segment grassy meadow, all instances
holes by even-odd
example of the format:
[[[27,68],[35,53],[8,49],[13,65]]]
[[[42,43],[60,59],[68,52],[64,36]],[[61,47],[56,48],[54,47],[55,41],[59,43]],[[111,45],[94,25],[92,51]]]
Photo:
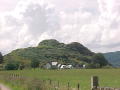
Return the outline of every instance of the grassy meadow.
[[[62,85],[67,86],[68,81],[69,82],[71,87],[77,87],[77,84],[80,83],[80,89],[83,90],[90,90],[91,80],[91,76],[98,76],[99,78],[100,83],[99,84],[104,87],[104,86],[115,87],[113,88],[117,87],[116,88],[120,87],[120,69],[80,69],[64,70],[50,70],[32,69],[33,70],[29,70],[15,71],[1,71],[0,73],[10,74],[9,73],[19,74],[26,77],[33,78],[39,78],[41,80],[49,80],[49,79],[53,81],[53,82],[58,81],[59,81],[60,85],[62,86],[64,86]]]

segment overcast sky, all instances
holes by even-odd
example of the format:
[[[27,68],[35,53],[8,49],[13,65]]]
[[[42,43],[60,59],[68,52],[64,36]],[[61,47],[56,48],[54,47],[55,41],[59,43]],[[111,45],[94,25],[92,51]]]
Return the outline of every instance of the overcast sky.
[[[0,0],[0,51],[5,54],[10,52],[11,51],[18,48],[23,48],[31,46],[35,46],[41,41],[45,39],[56,39],[60,41],[61,42],[68,43],[77,41],[86,46],[93,51],[98,52],[103,52],[120,51],[120,0]]]

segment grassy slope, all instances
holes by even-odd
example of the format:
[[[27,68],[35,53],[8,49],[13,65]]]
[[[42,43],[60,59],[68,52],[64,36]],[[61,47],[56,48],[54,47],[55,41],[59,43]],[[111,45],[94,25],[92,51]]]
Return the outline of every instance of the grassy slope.
[[[31,70],[15,71],[10,71],[6,73],[20,73],[22,75],[29,77],[36,78],[36,77],[38,78],[48,80],[46,79],[51,79],[55,81],[55,80],[58,81],[63,84],[66,85],[67,82],[71,82],[69,83],[73,86],[71,87],[76,87],[76,86],[79,81],[81,88],[81,90],[90,90],[90,82],[91,76],[95,75],[99,76],[100,80],[100,86],[118,87],[120,87],[120,69],[90,69],[74,70],[59,70],[61,71],[53,70],[41,70],[35,69],[37,70]]]

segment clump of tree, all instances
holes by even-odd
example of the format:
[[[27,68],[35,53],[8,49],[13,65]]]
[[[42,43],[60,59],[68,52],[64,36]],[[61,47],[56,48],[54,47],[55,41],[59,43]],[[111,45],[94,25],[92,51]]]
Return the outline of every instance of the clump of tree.
[[[0,64],[4,63],[3,62],[3,57],[1,51],[0,53]]]
[[[111,66],[106,59],[106,60],[102,53],[96,53],[96,54],[94,54],[92,57],[89,58],[89,59],[85,59],[85,60],[87,60],[88,63],[86,63],[86,68],[102,68],[106,66]],[[84,60],[84,59],[83,59]],[[90,60],[91,59],[91,60]],[[88,61],[89,61],[89,62]]]
[[[3,56],[1,52],[0,53],[0,70],[3,70]]]
[[[28,62],[23,61],[11,60],[11,59],[7,61],[2,65],[4,65],[4,69],[7,70],[19,70],[28,69],[32,67],[30,62],[26,61]]]
[[[93,61],[93,64],[97,64],[98,66],[98,63],[100,67],[101,67],[105,66],[109,64],[108,62],[103,55],[104,54],[98,53],[96,55],[95,53],[92,57]]]
[[[18,70],[19,68],[19,62],[15,61],[9,61],[5,64],[5,68],[4,66],[5,70]]]
[[[41,61],[37,60],[31,60],[31,67],[34,68],[38,68],[39,66],[39,62]]]

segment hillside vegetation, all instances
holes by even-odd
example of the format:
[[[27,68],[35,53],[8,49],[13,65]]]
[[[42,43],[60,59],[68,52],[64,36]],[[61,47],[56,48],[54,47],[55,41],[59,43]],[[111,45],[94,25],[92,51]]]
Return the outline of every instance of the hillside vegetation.
[[[1,51],[0,54],[0,64],[3,63],[3,57]]]
[[[116,67],[120,67],[120,51],[116,51],[118,52],[114,52],[104,53],[105,58],[114,66]]]
[[[81,44],[77,42],[75,42],[68,44],[61,43],[56,40],[52,39],[48,40],[45,40],[39,43],[37,47],[32,47],[20,49],[15,50],[8,54],[4,56],[4,63],[5,65],[14,64],[13,66],[16,67],[16,66],[19,67],[21,66],[26,67],[31,67],[31,63],[36,64],[34,63],[39,64],[35,66],[37,67],[41,67],[48,62],[53,61],[57,61],[63,64],[72,64],[74,66],[84,64],[89,68],[93,68],[102,67],[108,65],[108,62],[101,53],[97,53],[97,54],[91,51],[87,48],[85,47]]]

